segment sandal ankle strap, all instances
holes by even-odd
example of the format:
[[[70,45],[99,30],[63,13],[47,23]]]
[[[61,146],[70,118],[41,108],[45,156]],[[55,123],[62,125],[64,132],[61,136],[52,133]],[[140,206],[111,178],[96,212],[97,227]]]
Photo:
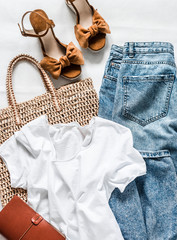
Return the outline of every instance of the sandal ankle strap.
[[[22,16],[21,23],[21,27],[19,23],[18,24],[20,31],[23,36],[38,37],[42,37],[46,35],[50,27],[54,27],[55,25],[53,21],[54,20],[49,19],[34,11],[28,11]],[[36,32],[32,29],[33,30],[29,30],[25,29],[23,21],[24,21],[24,18],[30,13],[34,13],[38,15],[44,19],[48,26],[46,29],[46,30],[43,34],[39,34],[35,33]]]
[[[78,25],[80,22],[80,14],[77,8],[74,3],[76,0],[66,0],[67,5],[70,6],[71,5],[75,12],[76,13],[77,21],[76,21]],[[92,15],[94,13],[94,9],[92,5],[89,5],[91,4],[87,1],[89,0],[85,0],[90,8],[91,8],[92,12]]]

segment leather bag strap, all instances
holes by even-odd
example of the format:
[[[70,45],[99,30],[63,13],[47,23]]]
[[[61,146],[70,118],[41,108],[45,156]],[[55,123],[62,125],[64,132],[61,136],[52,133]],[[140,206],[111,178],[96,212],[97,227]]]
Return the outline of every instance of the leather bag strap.
[[[19,239],[19,240],[23,239],[23,238],[28,232],[31,228],[32,227],[35,225],[36,227],[39,223],[40,225],[40,223],[43,219],[40,215],[36,213],[35,215],[31,220],[31,224],[29,226]]]
[[[8,103],[12,108],[16,122],[17,125],[20,125],[21,123],[20,115],[18,107],[13,89],[12,80],[12,75],[14,67],[19,61],[28,61],[36,66],[40,72],[45,87],[48,93],[49,92],[50,93],[53,103],[53,104],[57,111],[61,111],[61,109],[59,101],[57,95],[57,91],[54,86],[49,76],[48,75],[41,66],[39,62],[34,58],[29,55],[25,54],[21,54],[12,59],[8,67],[7,74],[6,83],[6,87]]]

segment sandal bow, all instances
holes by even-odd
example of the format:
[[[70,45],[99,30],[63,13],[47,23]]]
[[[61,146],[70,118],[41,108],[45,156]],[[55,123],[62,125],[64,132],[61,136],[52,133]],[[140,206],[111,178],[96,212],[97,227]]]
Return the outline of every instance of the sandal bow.
[[[84,63],[83,55],[82,54],[80,50],[71,42],[70,42],[68,46],[66,48],[66,55],[61,57],[59,60],[56,59],[48,56],[44,57],[40,63],[43,68],[51,74],[54,79],[58,79],[58,78],[61,74],[63,68],[70,66],[71,64],[78,65],[83,65]]]
[[[96,9],[95,11],[94,9],[93,20],[93,25],[91,26],[87,29],[83,28],[82,25],[79,24],[75,25],[75,34],[78,41],[81,47],[86,48],[88,48],[89,44],[89,39],[95,36],[99,33],[105,33],[103,34],[110,33],[111,33],[109,27],[109,26],[106,22],[101,16]]]

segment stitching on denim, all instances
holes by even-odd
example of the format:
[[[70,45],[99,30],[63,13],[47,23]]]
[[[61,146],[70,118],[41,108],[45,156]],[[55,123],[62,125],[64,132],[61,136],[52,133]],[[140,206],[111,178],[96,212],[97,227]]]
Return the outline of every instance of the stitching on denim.
[[[123,80],[124,95],[123,108],[123,115],[126,116],[128,110],[127,107],[127,85],[128,81],[124,79]]]
[[[110,59],[108,63],[108,67],[107,67],[106,71],[110,70],[112,67],[120,65],[119,66],[122,64],[122,60],[120,59],[115,59],[120,62],[117,63],[116,61],[115,63],[113,59]]]
[[[154,62],[151,62],[147,61],[149,62],[143,61],[136,61],[126,60],[122,60],[122,63],[137,64],[141,64],[148,65],[153,64],[151,65],[156,64],[163,64],[172,65],[170,66],[176,67],[175,63],[171,62],[158,61]]]
[[[170,80],[168,89],[166,99],[165,107],[165,111],[168,113],[169,102],[170,100],[172,89],[174,81],[174,77],[173,80]]]
[[[117,82],[117,78],[110,75],[104,75],[104,77],[102,78],[109,80]]]
[[[142,150],[139,151],[143,158],[159,158],[170,157],[171,155],[169,150],[165,150],[153,151],[140,151]]]
[[[154,116],[156,117],[149,118],[149,119],[145,121],[141,120],[136,117],[133,117],[135,116],[129,114],[129,113],[124,114],[124,116],[125,116],[129,119],[133,121],[138,123],[139,124],[143,126],[147,126],[146,125],[158,120],[161,118],[165,117],[166,115],[167,117],[167,112],[163,112],[162,114],[158,115]]]
[[[120,68],[120,64],[122,63],[117,63],[111,62],[110,65],[115,68],[119,70]]]
[[[143,81],[148,82],[146,81],[151,82],[163,82],[161,81],[165,82],[163,81],[168,82],[173,80],[171,79],[167,80],[169,79],[160,79],[162,80],[158,79],[147,79],[135,80],[137,79],[132,80],[128,79],[129,82],[136,82],[134,81],[139,82],[145,82]]]
[[[117,57],[115,58],[120,57],[122,60],[123,56],[123,53],[119,53],[115,54],[114,53],[110,53],[110,57]]]
[[[163,117],[167,116],[168,112],[170,98],[174,81],[174,76],[173,78],[169,80],[169,84],[166,97],[165,104],[165,108],[163,112],[162,113],[150,118],[146,120],[141,120],[137,117],[132,114],[128,113],[129,109],[128,110],[127,99],[128,93],[127,86],[130,81],[127,79],[123,78],[124,97],[123,110],[123,115],[129,119],[143,126],[145,126],[150,123],[158,120]],[[164,81],[166,81],[165,79]]]
[[[161,53],[169,53],[173,55],[174,57],[174,50],[167,49],[161,50],[163,49],[159,50],[161,49],[157,50],[159,49],[154,50],[156,49],[152,50],[148,50],[150,49],[145,50],[141,49],[136,49],[132,52],[135,54],[149,54],[149,53],[153,54],[154,52],[154,54]],[[124,52],[124,53],[128,54],[129,53],[129,49],[125,49]]]
[[[156,75],[148,76],[150,75],[134,76],[123,76],[123,79],[127,79],[130,81],[128,82],[140,81],[138,82],[145,81],[161,81],[159,82],[164,81],[174,80],[174,74],[169,74],[167,75]]]
[[[112,60],[114,59],[110,59],[108,62],[108,64],[106,68],[104,77],[111,80],[116,81],[117,81],[117,77],[113,76],[110,74],[108,73],[111,72],[112,67],[113,68],[117,70],[118,72],[120,69],[120,67],[122,63],[122,59],[116,59],[121,61],[118,63],[116,63]]]
[[[154,48],[154,47],[159,48],[163,48],[174,49],[173,45],[169,42],[161,42],[157,41],[155,42],[134,42],[135,47],[139,48],[143,47]],[[124,47],[127,47],[129,43],[130,42],[126,42],[124,45]]]

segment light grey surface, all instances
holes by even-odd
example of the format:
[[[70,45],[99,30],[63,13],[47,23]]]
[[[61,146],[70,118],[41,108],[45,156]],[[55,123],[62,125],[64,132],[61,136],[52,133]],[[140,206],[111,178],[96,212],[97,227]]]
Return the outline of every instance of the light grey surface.
[[[175,55],[177,56],[177,0],[151,0],[147,1],[143,0],[97,0],[90,0],[90,3],[99,10],[100,14],[106,19],[110,26],[112,33],[107,39],[107,44],[105,48],[102,52],[95,54],[87,50],[83,50],[85,60],[85,64],[82,69],[82,74],[81,78],[91,77],[98,93],[101,83],[105,64],[108,57],[110,48],[112,43],[120,45],[127,41],[169,41],[175,46]],[[17,25],[20,21],[22,16],[26,11],[40,8],[46,11],[49,17],[54,21],[56,26],[54,29],[57,37],[66,44],[72,41],[79,47],[74,35],[75,16],[65,4],[65,0],[52,0],[48,1],[38,0],[14,0],[4,1],[0,0],[0,27],[1,31],[0,44],[0,51],[1,55],[0,62],[0,108],[7,107],[6,90],[5,84],[7,68],[9,63],[12,58],[21,53],[26,53],[31,55],[40,60],[43,58],[38,39],[34,38],[26,38],[21,35]],[[25,101],[30,99],[45,92],[39,73],[33,67],[26,63],[18,65],[13,75],[13,84],[16,97],[18,102]],[[67,82],[61,78],[53,81],[56,87]]]
[[[6,238],[4,238],[1,234],[0,236],[0,240],[6,240]]]

